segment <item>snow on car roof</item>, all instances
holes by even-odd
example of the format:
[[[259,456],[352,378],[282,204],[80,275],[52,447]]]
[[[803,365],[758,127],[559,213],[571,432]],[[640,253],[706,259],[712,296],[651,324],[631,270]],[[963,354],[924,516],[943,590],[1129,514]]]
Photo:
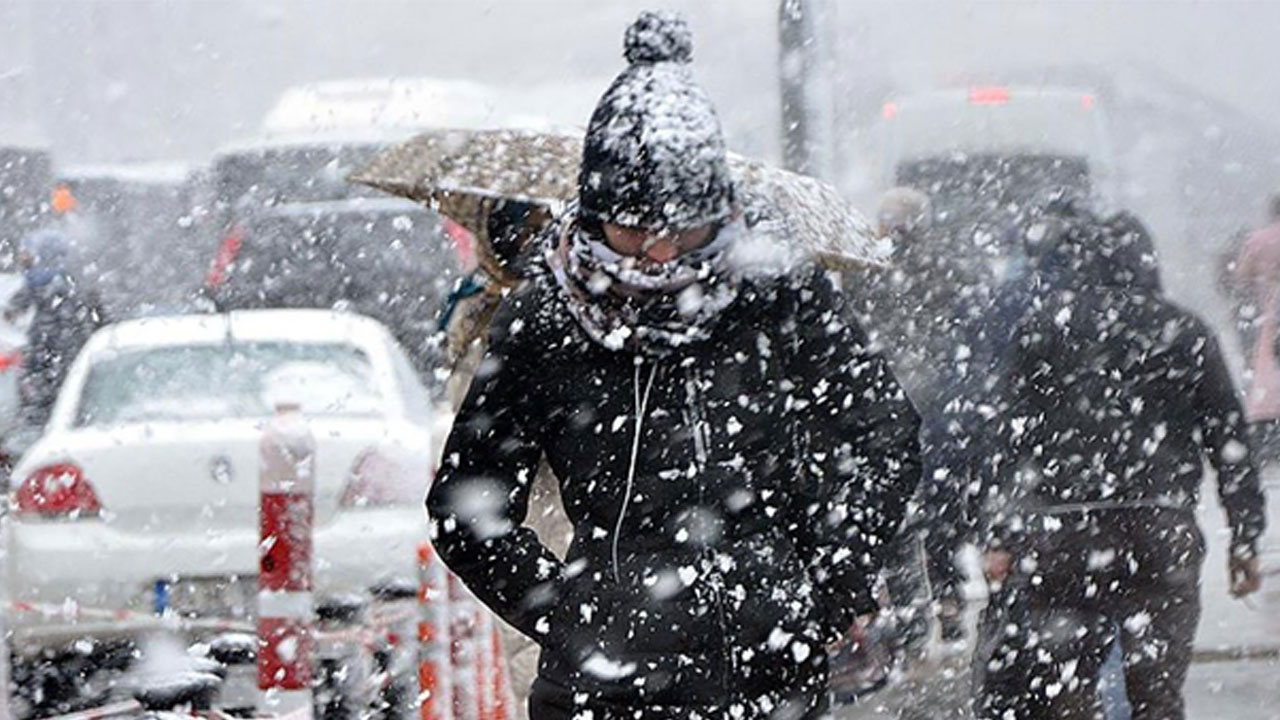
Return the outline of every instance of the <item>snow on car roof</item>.
[[[126,182],[144,184],[168,184],[177,185],[185,182],[190,174],[191,167],[183,163],[167,162],[150,162],[142,163],[71,165],[59,170],[57,175],[61,180],[116,179]]]
[[[367,128],[354,128],[329,131],[302,132],[290,134],[263,136],[253,136],[229,143],[218,149],[214,154],[215,159],[226,156],[252,154],[264,154],[277,150],[312,147],[338,149],[349,146],[387,146],[407,139],[415,134],[416,130],[391,129]]]
[[[1023,99],[1042,100],[1069,100],[1077,103],[1081,97],[1096,92],[1086,87],[1059,86],[1002,85],[989,88],[951,88],[902,93],[891,98],[898,107],[937,104],[968,103],[974,101],[975,93],[981,94],[985,90],[995,91],[1009,102],[1016,102]]]
[[[356,314],[329,310],[290,309],[236,311],[226,314],[200,314],[152,317],[126,321],[107,326],[94,335],[86,349],[89,354],[112,350],[148,347],[219,343],[231,339],[243,341],[344,342],[365,346],[377,344],[385,338],[385,332],[377,321]]]
[[[420,203],[402,198],[388,197],[368,198],[364,197],[328,201],[300,202],[283,203],[260,211],[260,215],[275,217],[306,217],[344,213],[425,213],[429,210]]]
[[[499,116],[501,97],[496,89],[470,80],[428,77],[404,77],[333,80],[296,86],[285,91],[263,120],[262,132],[269,136],[331,130],[346,130],[356,128],[374,128],[408,130],[443,125],[447,126],[480,127],[493,123]]]

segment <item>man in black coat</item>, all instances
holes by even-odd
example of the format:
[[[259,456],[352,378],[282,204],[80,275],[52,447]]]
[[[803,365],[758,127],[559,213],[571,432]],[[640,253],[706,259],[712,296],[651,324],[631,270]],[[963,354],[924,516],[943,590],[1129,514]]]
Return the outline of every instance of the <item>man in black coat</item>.
[[[587,131],[578,207],[560,222],[541,273],[507,300],[493,324],[491,345],[458,416],[427,503],[437,552],[482,601],[544,648],[530,703],[530,718],[807,717],[823,712],[826,693],[826,646],[844,635],[858,614],[875,609],[872,593],[884,543],[894,535],[919,472],[917,416],[881,358],[867,349],[864,334],[844,318],[840,296],[820,272],[753,276],[735,262],[735,249],[752,240],[736,208],[720,129],[708,99],[687,72],[691,44],[688,28],[673,15],[646,13],[627,31],[628,66],[602,98]],[[537,463],[544,455],[555,475],[575,534],[565,562],[559,561],[523,524]]]
[[[1040,265],[1052,277],[1016,324],[1007,367],[1012,374],[1006,437],[1009,454],[987,500],[987,575],[995,583],[988,648],[980,657],[980,718],[1086,718],[1099,713],[1096,678],[1112,642],[1119,642],[1124,655],[1126,685],[1134,718],[1183,718],[1182,691],[1199,614],[1199,577],[1205,546],[1194,516],[1205,459],[1214,467],[1232,534],[1229,568],[1236,596],[1258,588],[1257,540],[1264,528],[1264,505],[1238,399],[1212,333],[1198,318],[1162,297],[1151,238],[1133,216],[1120,215],[1104,223],[1081,212]]]

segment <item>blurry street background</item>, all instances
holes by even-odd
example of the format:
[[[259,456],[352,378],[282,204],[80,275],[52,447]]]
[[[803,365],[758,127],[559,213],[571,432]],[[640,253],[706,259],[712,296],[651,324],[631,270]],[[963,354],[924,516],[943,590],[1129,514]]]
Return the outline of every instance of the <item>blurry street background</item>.
[[[302,83],[348,78],[427,77],[465,79],[511,90],[537,88],[523,108],[570,127],[583,127],[597,98],[621,66],[620,32],[639,10],[657,6],[683,11],[695,31],[695,71],[717,105],[733,150],[779,163],[783,158],[778,0],[462,0],[353,2],[342,0],[0,0],[0,145],[46,148],[57,170],[128,165],[181,175],[206,165],[217,150],[258,133],[260,121],[284,90]],[[885,103],[903,94],[946,86],[1050,85],[1091,88],[1107,113],[1117,164],[1116,199],[1149,222],[1161,251],[1165,284],[1174,298],[1211,320],[1239,371],[1244,359],[1214,278],[1233,233],[1262,224],[1264,200],[1280,188],[1280,93],[1276,92],[1275,68],[1280,67],[1280,2],[1029,2],[813,1],[812,65],[804,78],[810,100],[811,172],[835,184],[868,214],[882,185],[874,130]],[[1264,542],[1264,591],[1243,603],[1226,596],[1226,536],[1214,486],[1205,484],[1201,518],[1210,544],[1204,572],[1204,610],[1188,692],[1192,718],[1280,718],[1280,540],[1274,530]],[[965,657],[953,654],[845,713],[845,718],[924,717],[963,698]],[[1280,516],[1280,472],[1266,474],[1272,527]]]
[[[158,161],[197,164],[234,138],[250,135],[278,95],[288,86],[325,79],[433,76],[512,86],[545,86],[546,114],[581,123],[621,62],[618,34],[638,10],[656,5],[685,12],[696,32],[697,73],[716,103],[735,151],[780,160],[778,3],[774,0],[691,0],[594,2],[589,0],[439,2],[311,0],[123,0],[3,0],[0,4],[0,135],[54,147],[60,165]],[[1110,111],[1123,170],[1123,199],[1150,222],[1165,253],[1166,280],[1175,296],[1221,320],[1200,261],[1238,227],[1261,223],[1261,201],[1277,186],[1279,96],[1269,78],[1280,57],[1273,29],[1280,24],[1280,4],[1268,2],[817,2],[811,4],[821,19],[813,40],[818,59],[806,78],[817,98],[813,134],[822,146],[812,172],[838,183],[869,209],[874,161],[865,141],[883,101],[895,94],[945,85],[1027,83],[1094,87]],[[1220,178],[1205,178],[1206,157]],[[1197,179],[1216,195],[1206,199]]]

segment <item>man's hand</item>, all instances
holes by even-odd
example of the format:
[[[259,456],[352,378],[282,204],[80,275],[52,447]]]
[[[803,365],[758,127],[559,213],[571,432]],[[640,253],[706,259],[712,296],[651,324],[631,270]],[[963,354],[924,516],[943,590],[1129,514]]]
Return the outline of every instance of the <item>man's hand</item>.
[[[1003,550],[990,550],[984,553],[984,558],[983,568],[986,579],[992,583],[1003,583],[1009,575],[1012,568],[1014,558],[1010,552]]]
[[[1232,555],[1229,559],[1230,592],[1233,597],[1242,598],[1259,590],[1261,585],[1261,578],[1259,558],[1255,556],[1247,558],[1240,558]]]
[[[828,644],[826,648],[829,655],[834,655],[849,644],[859,644],[865,640],[865,630],[878,617],[874,612],[858,616],[854,624],[837,640]]]

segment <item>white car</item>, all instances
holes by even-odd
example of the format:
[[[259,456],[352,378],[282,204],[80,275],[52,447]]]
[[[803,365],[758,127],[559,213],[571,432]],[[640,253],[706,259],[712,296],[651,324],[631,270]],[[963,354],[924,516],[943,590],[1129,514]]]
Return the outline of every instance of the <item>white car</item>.
[[[192,625],[252,616],[258,560],[258,449],[265,422],[278,402],[300,402],[316,442],[314,561],[316,595],[358,592],[388,577],[414,578],[416,545],[427,536],[421,501],[434,468],[430,401],[404,353],[381,324],[358,315],[318,310],[272,310],[152,318],[115,324],[96,333],[70,369],[44,436],[23,456],[14,472],[5,530],[9,625],[19,645],[28,649],[73,637],[129,635],[157,627],[161,619],[186,618]]]

